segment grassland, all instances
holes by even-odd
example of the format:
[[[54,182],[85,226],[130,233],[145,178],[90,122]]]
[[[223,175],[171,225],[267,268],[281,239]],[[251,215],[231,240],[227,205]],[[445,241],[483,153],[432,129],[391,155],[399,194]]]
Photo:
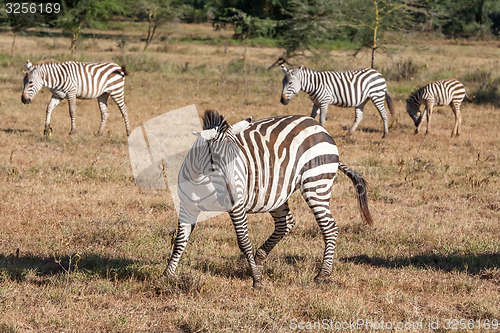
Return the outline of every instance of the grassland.
[[[158,279],[169,257],[176,229],[176,214],[167,191],[138,189],[132,176],[124,127],[117,107],[112,103],[105,136],[95,137],[100,117],[96,101],[77,101],[77,135],[69,136],[67,101],[60,104],[53,113],[51,138],[43,137],[44,111],[51,94],[44,88],[27,107],[20,102],[24,61],[46,58],[69,59],[69,40],[54,31],[17,37],[14,57],[0,53],[0,332],[80,332],[103,331],[132,332],[293,332],[292,320],[311,322],[327,319],[342,323],[356,320],[417,323],[406,331],[428,331],[427,323],[439,321],[437,332],[445,332],[445,319],[474,320],[473,331],[486,331],[477,323],[500,318],[500,218],[498,89],[500,60],[499,41],[444,40],[422,35],[398,36],[376,59],[376,66],[385,74],[399,114],[388,138],[382,140],[382,123],[372,104],[366,105],[364,118],[354,137],[343,136],[354,119],[354,110],[330,107],[326,127],[338,144],[342,162],[364,173],[369,182],[369,203],[375,222],[373,227],[362,225],[349,179],[338,176],[330,204],[340,231],[331,283],[318,285],[312,281],[321,263],[323,240],[311,213],[299,195],[293,195],[290,202],[298,225],[271,253],[264,270],[265,291],[252,290],[248,266],[240,254],[232,225],[226,214],[198,224],[173,280]],[[246,47],[230,40],[230,31],[215,31],[205,25],[177,25],[168,39],[153,44],[147,52],[142,52],[145,26],[121,23],[112,32],[86,31],[93,39],[82,39],[75,60],[112,60],[126,63],[132,74],[127,78],[126,95],[132,128],[168,111],[195,103],[200,113],[208,107],[221,111],[232,123],[252,115],[254,119],[285,114],[310,114],[311,103],[303,92],[286,107],[279,104],[282,71],[267,69],[283,51],[264,45]],[[464,103],[462,136],[451,139],[453,116],[449,107],[438,108],[433,119],[433,134],[413,136],[414,126],[404,110],[404,100],[413,89],[432,80],[456,76],[483,103]],[[327,57],[303,60],[303,64],[316,68],[341,70],[369,66],[368,52],[353,58],[350,50],[335,50]],[[270,215],[250,215],[249,226],[252,243],[259,246],[274,229]],[[6,32],[0,33],[0,50],[10,50],[12,36]],[[364,326],[344,331],[376,331],[374,327]]]

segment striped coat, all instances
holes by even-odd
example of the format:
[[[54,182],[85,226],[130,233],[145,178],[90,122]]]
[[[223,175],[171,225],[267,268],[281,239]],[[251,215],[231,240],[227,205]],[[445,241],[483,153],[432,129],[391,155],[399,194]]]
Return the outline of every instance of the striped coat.
[[[383,121],[384,131],[384,138],[388,133],[388,126],[387,113],[384,104],[384,99],[387,103],[392,116],[394,113],[394,109],[392,100],[387,89],[386,82],[382,75],[375,70],[370,68],[361,69],[342,72],[332,72],[330,71],[318,72],[303,67],[287,70],[283,64],[282,69],[285,74],[282,82],[283,86],[281,98],[281,103],[287,105],[293,96],[302,90],[308,94],[313,103],[311,115],[312,119],[316,117],[318,110],[320,111],[320,124],[324,126],[325,122],[328,105],[333,105],[341,107],[355,107],[355,121],[347,134],[352,134],[356,129],[363,117],[363,109],[368,100],[372,100],[380,115]]]
[[[127,135],[131,132],[128,117],[128,112],[124,98],[124,91],[125,77],[128,73],[124,66],[120,66],[114,63],[107,62],[84,63],[69,61],[65,62],[47,61],[42,61],[34,65],[28,60],[26,64],[26,74],[24,78],[24,86],[21,99],[24,104],[29,104],[40,89],[44,86],[51,90],[52,96],[46,111],[45,134],[49,135],[52,131],[50,124],[50,119],[53,109],[59,104],[62,99],[68,99],[71,122],[70,134],[75,133],[75,117],[76,99],[92,99],[97,98],[101,114],[101,122],[97,134],[102,134],[108,115],[107,101],[109,96],[117,104],[124,119]]]
[[[427,119],[426,135],[430,130],[430,124],[434,106],[443,106],[450,105],[455,116],[455,125],[450,136],[459,136],[462,119],[460,109],[461,103],[465,97],[470,103],[472,101],[467,94],[464,85],[459,81],[455,79],[440,80],[430,83],[425,86],[415,90],[406,101],[407,112],[413,120],[416,127],[415,133],[419,132],[423,124],[425,119]],[[419,107],[424,104],[424,110],[422,115]]]
[[[264,119],[252,122],[248,119],[231,126],[226,121],[224,117],[214,111],[207,111],[204,116],[204,130],[198,134],[199,138],[188,154],[179,173],[179,187],[180,207],[177,236],[171,258],[164,274],[169,276],[173,275],[200,212],[206,210],[228,211],[235,228],[239,247],[246,257],[251,268],[255,287],[261,287],[262,263],[272,249],[292,228],[295,222],[288,205],[288,199],[294,191],[299,190],[311,209],[323,234],[325,245],[322,268],[316,277],[316,281],[321,281],[331,274],[333,256],[338,230],[330,212],[329,203],[332,185],[338,169],[347,174],[356,186],[363,219],[371,224],[371,218],[367,204],[365,182],[361,175],[339,162],[337,147],[333,139],[319,123],[309,117],[303,116],[286,116]],[[275,230],[254,255],[248,235],[247,224],[247,213],[270,212],[275,222]]]

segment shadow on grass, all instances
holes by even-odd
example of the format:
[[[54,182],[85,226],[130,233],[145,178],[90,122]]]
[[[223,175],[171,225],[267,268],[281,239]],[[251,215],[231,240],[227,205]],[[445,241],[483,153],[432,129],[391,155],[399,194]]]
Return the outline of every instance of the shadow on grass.
[[[22,129],[4,128],[0,128],[0,131],[9,134],[15,134],[31,132],[30,130],[26,129]]]
[[[81,255],[77,261],[77,257],[62,256],[57,258],[59,262],[53,257],[47,257],[32,255],[19,256],[17,255],[10,255],[6,256],[0,253],[0,277],[7,278],[18,281],[24,281],[28,274],[33,274],[39,277],[47,277],[65,273],[68,269],[71,258],[71,273],[76,271],[91,276],[104,278],[125,279],[134,276],[138,278],[147,278],[152,276],[156,273],[149,268],[153,267],[127,259],[117,259],[104,257],[96,254],[87,254]]]
[[[366,255],[360,255],[339,259],[344,262],[352,262],[358,264],[365,264],[377,267],[392,268],[398,269],[408,267],[415,267],[425,269],[429,269],[440,270],[448,272],[458,271],[474,275],[483,275],[487,270],[500,268],[500,253],[483,253],[481,254],[452,254],[448,255],[432,254],[422,254],[409,257],[386,258],[375,256],[371,257]]]

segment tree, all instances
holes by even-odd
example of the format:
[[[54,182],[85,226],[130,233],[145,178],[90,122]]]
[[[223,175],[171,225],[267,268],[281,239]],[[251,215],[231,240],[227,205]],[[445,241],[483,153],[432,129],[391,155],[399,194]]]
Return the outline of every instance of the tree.
[[[13,3],[19,4],[18,8],[22,8],[22,1],[10,1],[2,0],[0,2],[5,10],[2,10],[0,15],[5,17],[11,30],[13,34],[13,38],[11,46],[10,55],[12,58],[14,50],[16,38],[19,33],[29,28],[37,26],[44,25],[48,18],[52,18],[52,15],[46,13],[45,15],[41,14],[38,10],[29,10],[29,6],[26,8],[28,9],[26,13],[22,13],[20,9],[20,13],[15,13]],[[43,2],[31,2],[28,4],[35,8],[39,8],[38,6]],[[10,4],[9,7],[5,7],[7,2]],[[10,14],[8,11],[9,8]],[[24,3],[25,5],[28,3]]]
[[[170,22],[177,18],[177,11],[174,5],[174,0],[143,0],[141,1],[135,2],[134,9],[139,19],[145,19],[148,23],[148,31],[144,48],[145,51],[156,36],[159,27],[167,22]]]
[[[375,52],[380,46],[379,42],[381,31],[394,29],[398,26],[406,26],[409,20],[407,5],[401,0],[356,0],[352,1],[341,1],[341,8],[342,12],[341,17],[344,25],[365,29],[365,36],[363,45],[360,47],[369,47],[371,50],[371,67],[374,68],[374,58]]]
[[[303,1],[297,0],[292,0],[288,2],[286,9],[283,9],[284,17],[277,26],[278,40],[278,45],[286,50],[282,58],[284,63],[293,57],[304,54],[304,50],[314,52],[319,48],[319,46],[329,40],[334,33],[337,11],[335,2],[330,0],[307,0]]]
[[[60,16],[57,22],[57,26],[63,29],[64,32],[70,33],[72,37],[70,49],[73,56],[76,47],[78,38],[83,28],[91,28],[98,27],[102,28],[109,19],[115,14],[123,14],[125,10],[122,0],[69,0],[64,3],[64,14]]]

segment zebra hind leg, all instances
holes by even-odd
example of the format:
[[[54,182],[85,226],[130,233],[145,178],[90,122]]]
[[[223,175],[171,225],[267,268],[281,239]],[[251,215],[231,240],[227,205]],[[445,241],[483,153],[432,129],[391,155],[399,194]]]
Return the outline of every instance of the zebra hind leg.
[[[118,106],[124,120],[127,136],[129,136],[130,132],[130,128],[128,116],[128,110],[126,104],[125,105],[124,94],[122,90],[121,92],[117,94],[111,95],[111,97],[113,100]]]
[[[322,265],[320,272],[317,275],[314,280],[318,283],[326,282],[328,277],[331,275],[333,264],[333,256],[335,249],[338,233],[338,228],[330,212],[329,203],[331,192],[331,187],[333,182],[333,178],[329,179],[321,179],[315,182],[309,182],[309,188],[304,187],[302,190],[302,194],[314,215],[320,229],[322,233],[325,246]]]
[[[256,252],[255,257],[255,262],[259,270],[262,272],[263,267],[263,263],[271,251],[280,240],[294,227],[295,221],[289,209],[288,202],[286,202],[276,210],[269,212],[273,218],[275,223],[275,227],[274,231],[270,236]]]
[[[377,109],[383,121],[384,131],[383,137],[381,138],[385,138],[388,134],[389,132],[388,125],[388,121],[387,112],[384,105],[385,97],[375,97],[377,98],[372,98],[372,101]]]
[[[108,94],[104,94],[98,97],[98,104],[100,109],[101,115],[101,119],[100,126],[96,134],[97,135],[102,135],[105,125],[109,115],[107,104],[109,95]]]

